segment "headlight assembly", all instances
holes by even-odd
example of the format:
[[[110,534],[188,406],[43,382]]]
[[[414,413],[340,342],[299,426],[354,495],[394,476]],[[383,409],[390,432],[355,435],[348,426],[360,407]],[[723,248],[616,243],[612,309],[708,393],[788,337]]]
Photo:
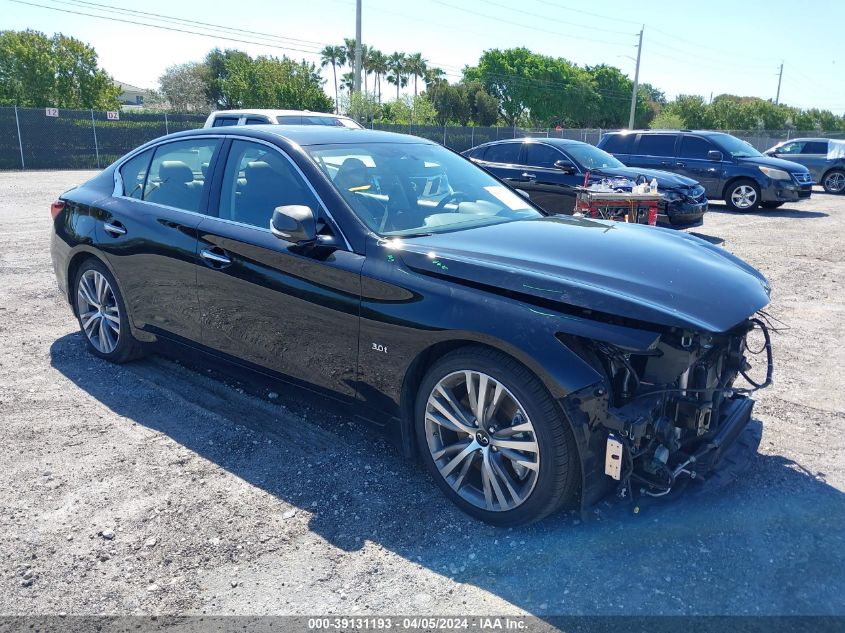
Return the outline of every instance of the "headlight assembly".
[[[761,172],[768,177],[773,180],[791,180],[790,174],[784,170],[774,168],[765,166],[758,166]]]

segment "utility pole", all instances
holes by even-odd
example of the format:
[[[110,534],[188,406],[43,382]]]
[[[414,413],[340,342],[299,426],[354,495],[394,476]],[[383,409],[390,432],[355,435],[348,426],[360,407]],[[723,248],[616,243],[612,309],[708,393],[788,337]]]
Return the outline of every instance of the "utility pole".
[[[638,81],[640,65],[642,46],[644,25],[639,34],[638,51],[636,61],[635,76],[634,78],[630,112],[628,128],[633,130],[635,116],[638,85]]]
[[[775,105],[779,105],[779,98],[781,86],[782,76],[784,63],[783,65],[783,61],[780,66],[778,84],[775,102]]]
[[[355,92],[361,92],[362,50],[362,0],[356,0],[356,31],[355,50],[354,69],[353,88]]]

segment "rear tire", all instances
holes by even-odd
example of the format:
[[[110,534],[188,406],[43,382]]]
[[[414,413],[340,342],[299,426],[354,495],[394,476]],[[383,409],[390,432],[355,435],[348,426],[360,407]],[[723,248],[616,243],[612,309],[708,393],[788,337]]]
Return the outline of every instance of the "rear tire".
[[[841,194],[845,192],[845,171],[838,169],[833,169],[825,174],[822,180],[822,185],[825,191],[830,194]]]
[[[776,209],[782,207],[785,203],[783,202],[765,201],[760,203],[760,206],[765,209]]]
[[[724,200],[729,208],[734,211],[745,212],[755,211],[759,207],[761,194],[758,186],[753,180],[747,179],[739,179],[729,184],[725,191]]]
[[[579,464],[572,431],[563,413],[540,381],[530,371],[510,357],[489,348],[470,346],[448,353],[431,367],[420,384],[415,409],[415,432],[422,459],[438,485],[449,499],[470,516],[494,525],[506,527],[535,522],[556,511],[575,496],[578,483]]]
[[[132,360],[142,355],[142,346],[132,335],[123,298],[115,278],[101,261],[91,258],[82,263],[77,272],[74,281],[72,298],[74,311],[89,352],[107,361],[119,364]]]

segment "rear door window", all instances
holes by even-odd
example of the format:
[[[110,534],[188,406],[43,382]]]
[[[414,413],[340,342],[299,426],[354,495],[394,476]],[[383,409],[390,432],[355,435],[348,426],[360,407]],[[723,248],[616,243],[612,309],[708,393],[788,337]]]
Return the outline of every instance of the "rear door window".
[[[636,154],[650,156],[671,157],[675,157],[675,147],[676,135],[672,134],[641,134]]]
[[[219,143],[218,139],[194,139],[163,144],[157,148],[147,175],[144,200],[188,211],[199,212],[206,181],[205,175],[208,171],[211,159]]]
[[[248,117],[245,122],[246,125],[261,124],[268,124],[268,119],[261,117]]]
[[[716,151],[715,146],[707,140],[700,137],[688,136],[682,137],[681,145],[678,156],[683,158],[708,160],[708,151]]]
[[[826,155],[828,152],[828,141],[807,141],[801,151],[801,154]]]
[[[149,166],[154,150],[150,149],[134,157],[125,163],[120,169],[120,173],[123,185],[123,195],[129,197],[137,199],[143,199],[144,187]]]
[[[484,159],[486,162],[508,164],[517,164],[521,147],[521,143],[504,143],[488,146]]]
[[[633,154],[634,142],[636,138],[636,134],[622,134],[618,133],[605,135],[600,146],[603,150],[609,153],[614,154],[618,153],[623,154]]]
[[[281,116],[277,116],[277,123],[281,125],[298,125],[302,123],[302,117],[298,115],[283,115]]]
[[[238,124],[239,117],[216,117],[212,123],[212,127],[218,127],[233,126]]]
[[[548,145],[540,143],[524,143],[525,153],[523,163],[530,166],[545,168],[554,168],[555,162],[565,157],[556,149]]]

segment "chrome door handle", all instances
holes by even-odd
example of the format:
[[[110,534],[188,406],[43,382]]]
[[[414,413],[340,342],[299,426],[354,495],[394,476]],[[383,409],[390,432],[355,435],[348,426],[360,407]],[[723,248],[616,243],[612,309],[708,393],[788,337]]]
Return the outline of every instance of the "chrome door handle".
[[[204,249],[200,251],[200,256],[207,261],[219,266],[226,266],[231,264],[232,262],[230,258],[224,254],[217,253],[208,249]]]
[[[103,226],[104,230],[108,233],[114,237],[125,235],[127,232],[126,228],[118,223],[113,223],[105,222]]]
[[[531,181],[536,180],[536,175],[531,173],[524,172],[520,175],[523,179]]]
[[[687,165],[686,164],[682,162],[677,162],[676,165],[676,167],[683,168]]]

